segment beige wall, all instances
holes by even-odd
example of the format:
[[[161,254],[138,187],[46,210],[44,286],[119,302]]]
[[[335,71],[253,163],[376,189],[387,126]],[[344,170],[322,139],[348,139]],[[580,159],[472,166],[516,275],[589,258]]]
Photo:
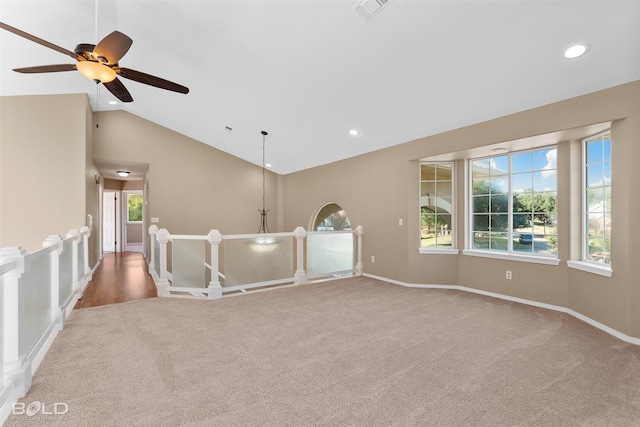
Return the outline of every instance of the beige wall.
[[[259,231],[260,215],[258,211],[262,205],[262,168],[131,114],[122,111],[100,112],[100,126],[94,134],[95,143],[94,156],[101,159],[144,163],[149,164],[148,177],[148,204],[147,217],[159,217],[158,228],[167,228],[172,234],[206,234],[214,227],[226,234],[253,233]],[[269,224],[271,231],[276,231],[278,210],[277,175],[267,171],[267,208],[271,210]]]
[[[0,201],[0,247],[20,246],[30,252],[40,250],[44,239],[50,235],[57,234],[64,237],[69,230],[79,228],[85,224],[90,203],[87,197],[93,197],[90,191],[91,162],[87,150],[90,125],[87,112],[88,104],[86,94],[75,95],[0,97]]]
[[[640,229],[632,219],[640,207],[640,169],[636,166],[640,158],[640,81],[410,142],[320,167],[285,175],[283,185],[284,228],[307,223],[317,207],[324,202],[333,201],[345,208],[352,224],[364,226],[364,272],[409,283],[428,284],[457,284],[483,290],[567,307],[631,336],[640,337],[640,264],[632,260],[640,260]],[[612,253],[613,277],[609,278],[567,268],[565,261],[576,252],[570,250],[568,243],[572,238],[568,199],[571,191],[568,168],[558,173],[568,175],[559,178],[559,249],[561,261],[559,266],[544,265],[460,255],[422,255],[418,253],[419,205],[419,158],[459,152],[477,147],[560,131],[612,120],[614,174],[613,213],[614,232]],[[458,191],[456,201],[460,211],[456,223],[458,229],[457,242],[460,248],[464,248],[464,220],[463,167],[457,167]],[[571,160],[571,142],[558,140],[559,162],[568,165]],[[505,280],[505,270],[512,270],[514,280]],[[405,222],[403,226],[397,225],[400,218]],[[369,261],[374,254],[375,264]]]
[[[640,156],[640,81],[414,141],[320,167],[282,176],[267,172],[267,194],[271,231],[291,230],[299,225],[306,226],[317,207],[327,202],[338,202],[347,212],[353,225],[364,225],[364,272],[410,283],[460,285],[567,307],[633,337],[640,337],[640,263],[640,230],[634,222],[635,212],[640,212],[640,170],[636,167]],[[123,111],[101,112],[99,130],[86,122],[86,95],[64,95],[60,96],[2,98],[0,237],[1,246],[16,244],[38,248],[45,236],[85,224],[85,214],[92,212],[93,189],[89,187],[93,171],[86,142],[93,136],[93,158],[149,163],[146,185],[149,204],[146,217],[160,217],[159,225],[177,234],[203,234],[213,227],[226,234],[257,232],[261,202],[261,168]],[[609,121],[613,122],[614,203],[613,277],[609,278],[567,268],[565,260],[576,256],[576,225],[569,213],[577,172],[571,168],[580,141],[558,140],[558,163],[570,167],[559,171],[559,216],[558,220],[560,265],[553,266],[459,255],[422,255],[418,253],[419,205],[419,158],[452,154],[477,147]],[[463,167],[457,167],[458,191],[456,202],[460,213],[456,221],[458,247],[464,247],[464,222]],[[19,192],[7,184],[17,177],[21,178]],[[515,280],[505,281],[504,270],[511,270]],[[49,208],[52,214],[40,219],[43,208]],[[13,161],[16,157],[24,160],[27,165]]]

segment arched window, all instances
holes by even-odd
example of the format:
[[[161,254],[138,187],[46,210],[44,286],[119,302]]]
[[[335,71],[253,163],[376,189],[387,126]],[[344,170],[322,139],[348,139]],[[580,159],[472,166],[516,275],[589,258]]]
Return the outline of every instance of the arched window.
[[[346,213],[342,207],[335,203],[327,203],[319,208],[313,218],[311,226],[311,231],[331,231],[350,230],[352,229]]]

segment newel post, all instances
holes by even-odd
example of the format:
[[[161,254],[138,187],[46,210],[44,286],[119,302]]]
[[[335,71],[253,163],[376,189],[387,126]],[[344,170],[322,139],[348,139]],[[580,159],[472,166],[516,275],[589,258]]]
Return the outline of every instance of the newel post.
[[[363,274],[362,251],[362,242],[363,228],[360,224],[355,230],[357,238],[357,260],[356,265],[354,271],[355,276],[360,276]]]
[[[167,278],[167,244],[170,238],[170,234],[167,229],[159,229],[156,235],[159,245],[159,260],[154,261],[159,262],[160,270],[159,284],[157,284],[159,296],[169,296],[168,288],[170,284]]]
[[[222,234],[216,229],[209,232],[207,236],[207,239],[211,246],[211,258],[210,262],[211,268],[211,280],[208,286],[209,290],[208,299],[218,299],[222,298],[222,288],[218,279],[219,277],[219,245],[222,240]]]
[[[294,284],[298,285],[307,283],[307,275],[304,269],[304,240],[307,234],[306,230],[300,226],[295,229],[293,234],[296,239],[296,251],[297,265],[296,270],[294,276]]]
[[[30,386],[31,378],[30,368],[21,364],[19,344],[20,339],[19,282],[22,275],[28,268],[28,257],[27,252],[19,247],[0,248],[0,264],[10,264],[13,268],[9,271],[5,272],[3,276],[3,286],[0,290],[3,294],[2,330],[3,374],[2,384],[13,382],[20,396],[24,395]]]
[[[89,264],[89,243],[88,241],[91,234],[90,229],[86,226],[82,226],[79,231],[81,235],[82,239],[83,248],[83,255],[84,267],[83,272],[86,277],[91,271]]]
[[[154,224],[153,224],[149,227],[148,232],[150,236],[150,257],[149,268],[152,272],[155,268],[155,241],[157,237],[158,227]]]

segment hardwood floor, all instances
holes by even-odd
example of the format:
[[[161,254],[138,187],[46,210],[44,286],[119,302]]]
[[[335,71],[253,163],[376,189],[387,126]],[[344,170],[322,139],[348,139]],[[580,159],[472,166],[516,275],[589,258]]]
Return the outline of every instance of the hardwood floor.
[[[91,281],[87,287],[83,296],[76,304],[75,309],[125,302],[133,300],[157,297],[156,287],[148,271],[148,267],[142,253],[132,252],[112,253],[105,254],[99,266],[94,273]]]

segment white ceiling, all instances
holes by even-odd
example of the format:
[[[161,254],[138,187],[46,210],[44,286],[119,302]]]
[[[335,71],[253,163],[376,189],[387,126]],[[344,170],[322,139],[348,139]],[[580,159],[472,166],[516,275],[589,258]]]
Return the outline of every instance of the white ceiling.
[[[123,79],[135,102],[110,106],[113,95],[75,72],[32,75],[14,73],[9,69],[26,66],[74,62],[68,57],[0,29],[0,95],[87,92],[94,110],[122,109],[259,165],[262,161],[262,130],[268,131],[266,160],[277,173],[285,174],[639,79],[640,75],[640,1],[418,1],[394,0],[368,23],[352,8],[356,0],[301,1],[172,1],[76,0],[64,1],[0,0],[0,21],[73,51],[77,43],[94,43],[117,28],[135,41],[119,65],[166,78],[191,88],[186,96]],[[573,61],[563,58],[563,48],[577,41],[588,43],[588,54]],[[352,127],[362,131],[356,138],[347,133]]]

